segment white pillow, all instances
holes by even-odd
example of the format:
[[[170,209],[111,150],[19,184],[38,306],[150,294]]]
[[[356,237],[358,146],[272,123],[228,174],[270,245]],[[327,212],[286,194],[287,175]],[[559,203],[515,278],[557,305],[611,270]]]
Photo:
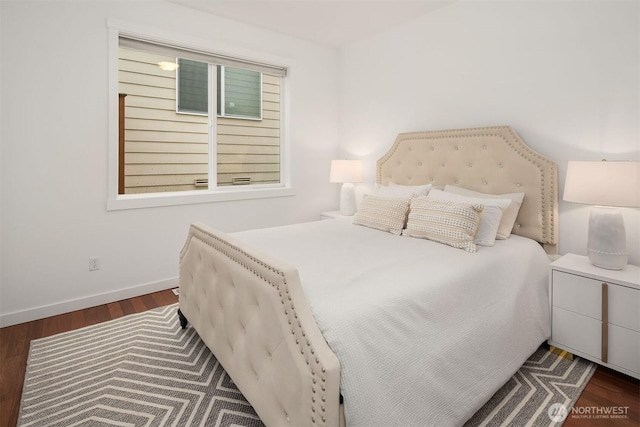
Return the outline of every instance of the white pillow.
[[[451,185],[446,185],[443,191],[467,196],[491,199],[510,199],[512,204],[504,211],[496,237],[496,239],[501,240],[507,239],[510,235],[514,226],[517,217],[525,195],[524,193],[516,193],[500,194],[498,195],[483,193]]]
[[[405,236],[428,239],[473,253],[477,250],[474,237],[477,233],[482,205],[475,205],[445,201],[429,200],[428,197],[420,196],[412,199],[406,228],[401,234]]]
[[[511,199],[487,199],[475,197],[469,197],[434,189],[432,189],[426,199],[434,200],[449,201],[459,203],[465,203],[475,205],[483,205],[484,207],[480,215],[480,223],[474,240],[476,244],[483,246],[494,246],[495,240],[504,210],[510,205]]]
[[[377,196],[384,197],[405,197],[409,198],[414,196],[427,195],[432,186],[431,184],[420,185],[414,186],[402,185],[396,184],[390,181],[388,186],[376,185],[376,187],[373,194]]]
[[[408,211],[410,198],[388,198],[371,195],[365,195],[361,203],[360,208],[354,217],[353,224],[360,225],[392,233],[396,235],[400,235],[405,225]]]

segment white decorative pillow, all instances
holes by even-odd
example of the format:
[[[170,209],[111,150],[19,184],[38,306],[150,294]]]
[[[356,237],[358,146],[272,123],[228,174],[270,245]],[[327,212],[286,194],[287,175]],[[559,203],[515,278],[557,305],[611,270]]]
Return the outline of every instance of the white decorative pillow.
[[[389,198],[370,195],[365,195],[361,203],[360,208],[354,217],[353,222],[355,224],[389,232],[396,235],[400,235],[405,225],[406,221],[410,198]]]
[[[510,205],[511,199],[487,199],[463,196],[458,194],[444,192],[444,191],[433,189],[426,198],[433,200],[450,201],[458,203],[477,204],[485,206],[480,216],[480,223],[475,238],[475,243],[482,246],[493,246],[495,241],[504,210]]]
[[[420,185],[412,186],[395,184],[394,182],[390,181],[388,186],[376,185],[376,187],[373,194],[377,196],[384,197],[404,197],[409,198],[414,196],[427,195],[432,186],[431,184]]]
[[[517,217],[525,195],[524,193],[516,193],[500,194],[498,195],[483,193],[451,185],[446,185],[443,191],[467,196],[488,199],[511,199],[511,204],[504,211],[496,237],[496,239],[501,240],[507,239],[510,235],[514,226]]]
[[[475,205],[445,201],[431,200],[425,197],[417,197],[412,199],[406,229],[401,233],[405,236],[423,238],[464,250],[473,254],[477,249],[474,239],[480,220],[480,213],[483,209],[482,205]]]

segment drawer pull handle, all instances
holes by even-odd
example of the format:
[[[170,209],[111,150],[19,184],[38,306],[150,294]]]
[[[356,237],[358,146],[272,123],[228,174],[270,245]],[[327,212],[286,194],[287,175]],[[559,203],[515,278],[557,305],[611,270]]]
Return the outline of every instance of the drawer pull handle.
[[[602,316],[601,351],[601,359],[603,363],[608,363],[608,285],[603,282],[602,285],[601,312]]]

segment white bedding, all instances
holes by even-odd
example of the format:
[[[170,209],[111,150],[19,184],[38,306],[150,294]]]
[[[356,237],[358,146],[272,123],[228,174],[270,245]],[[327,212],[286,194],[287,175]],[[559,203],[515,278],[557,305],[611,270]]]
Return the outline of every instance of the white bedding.
[[[507,240],[497,241],[495,247],[479,247],[477,253],[470,253],[426,240],[397,236],[335,219],[310,223],[235,233],[235,237],[296,267],[320,330],[341,364],[341,392],[344,397],[345,416],[348,426],[437,426],[460,425],[475,413],[513,374],[550,334],[547,282],[548,259],[540,245],[532,240],[513,235]]]

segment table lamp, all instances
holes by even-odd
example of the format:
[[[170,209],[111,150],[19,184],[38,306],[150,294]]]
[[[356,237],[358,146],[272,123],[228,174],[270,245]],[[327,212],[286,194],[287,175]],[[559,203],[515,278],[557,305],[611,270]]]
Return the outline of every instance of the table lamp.
[[[355,192],[353,183],[362,182],[363,178],[363,165],[361,160],[331,160],[330,182],[335,183],[342,183],[340,202],[340,214],[347,216],[354,215],[356,211]]]
[[[628,161],[569,161],[566,176],[563,200],[571,202],[594,205],[591,209],[589,220],[587,255],[592,264],[605,269],[620,270],[628,263],[628,256],[624,220],[619,207],[640,207],[640,162]]]

